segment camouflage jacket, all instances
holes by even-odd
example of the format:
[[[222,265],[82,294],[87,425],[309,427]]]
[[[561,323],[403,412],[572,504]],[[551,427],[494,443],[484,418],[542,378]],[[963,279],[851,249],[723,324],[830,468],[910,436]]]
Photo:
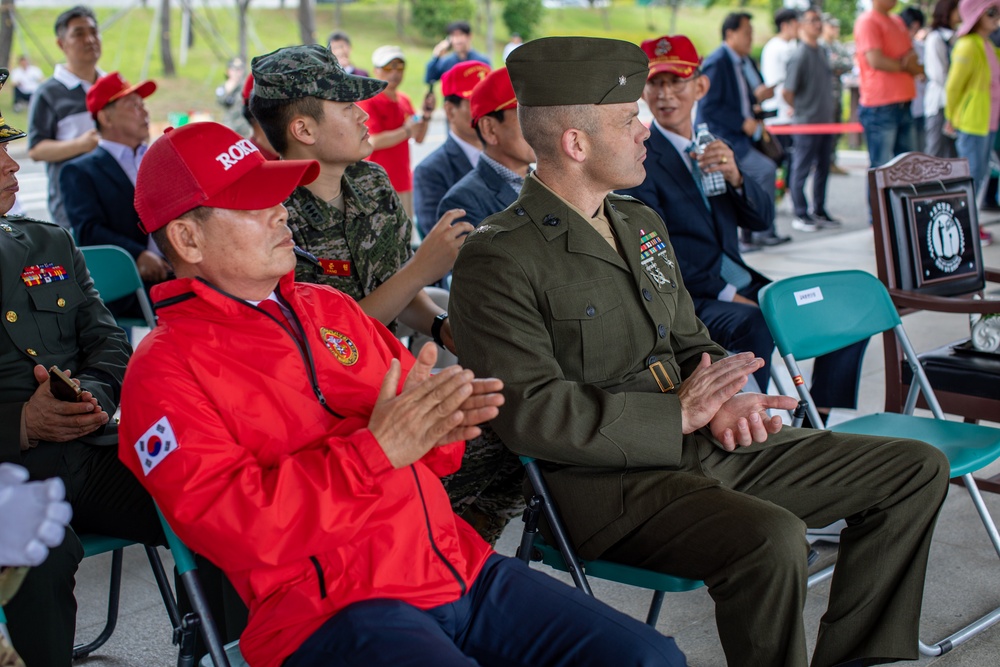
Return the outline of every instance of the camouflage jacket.
[[[288,213],[288,223],[297,245],[315,256],[321,264],[321,269],[300,261],[296,270],[296,280],[330,285],[357,300],[364,298],[397,272],[413,253],[410,243],[412,225],[383,168],[373,163],[362,161],[349,166],[342,179],[345,214],[317,197],[304,187],[298,187],[285,203]]]

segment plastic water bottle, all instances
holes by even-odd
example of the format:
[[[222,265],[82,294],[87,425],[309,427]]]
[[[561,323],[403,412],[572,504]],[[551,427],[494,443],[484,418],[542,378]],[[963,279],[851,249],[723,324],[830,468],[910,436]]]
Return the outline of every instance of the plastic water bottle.
[[[706,197],[713,197],[723,194],[727,191],[724,177],[721,172],[705,172],[698,168],[701,174],[703,191]],[[715,136],[708,130],[707,124],[702,123],[697,126],[695,141],[695,151],[699,156],[703,154],[707,146],[716,140]]]

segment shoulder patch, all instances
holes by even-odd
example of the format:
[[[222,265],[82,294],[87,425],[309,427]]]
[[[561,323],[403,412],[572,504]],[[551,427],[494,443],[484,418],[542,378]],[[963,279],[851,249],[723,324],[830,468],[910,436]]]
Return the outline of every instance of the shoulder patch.
[[[179,448],[179,444],[176,439],[171,425],[165,415],[155,423],[141,436],[134,446],[140,461],[144,476],[146,476],[168,456]]]

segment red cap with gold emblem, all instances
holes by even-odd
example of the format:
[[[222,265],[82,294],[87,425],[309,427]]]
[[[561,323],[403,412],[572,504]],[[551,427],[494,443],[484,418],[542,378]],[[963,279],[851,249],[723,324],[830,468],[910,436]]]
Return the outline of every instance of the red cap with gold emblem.
[[[443,97],[456,96],[467,99],[471,97],[473,88],[489,74],[492,68],[481,62],[468,60],[457,64],[446,72],[441,78],[441,90]]]
[[[692,42],[685,35],[666,36],[644,41],[640,46],[649,59],[648,72],[648,78],[663,72],[671,73],[682,78],[689,78],[700,66],[701,60]]]
[[[517,102],[510,76],[506,68],[501,68],[493,71],[474,87],[471,97],[471,112],[472,126],[475,127],[479,119],[485,115],[493,112],[516,108]]]

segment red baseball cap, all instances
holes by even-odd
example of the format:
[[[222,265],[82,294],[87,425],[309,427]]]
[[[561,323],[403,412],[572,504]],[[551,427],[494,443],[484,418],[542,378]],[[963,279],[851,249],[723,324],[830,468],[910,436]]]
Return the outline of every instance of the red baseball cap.
[[[473,88],[490,73],[491,67],[481,62],[468,60],[451,67],[441,78],[441,91],[444,96],[456,96],[467,99],[471,97]]]
[[[137,176],[134,203],[141,220],[139,226],[145,233],[152,233],[178,217],[199,206],[239,210],[259,210],[269,208],[285,201],[298,185],[311,183],[319,174],[319,163],[313,160],[268,161],[254,144],[223,125],[212,122],[198,122],[175,129],[170,128],[150,146],[143,159]]]
[[[472,125],[474,128],[480,118],[492,112],[516,108],[517,102],[508,70],[504,67],[492,71],[474,87],[471,96],[471,111]]]
[[[95,115],[109,104],[121,98],[134,92],[143,98],[150,96],[157,88],[154,81],[145,81],[139,84],[132,86],[116,71],[99,78],[86,93],[86,108],[91,115]]]
[[[249,99],[253,90],[254,86],[254,78],[251,72],[247,77],[242,92],[242,98],[245,106],[249,104]]]
[[[649,69],[648,78],[662,72],[672,73],[682,78],[689,78],[700,66],[701,60],[692,42],[685,35],[665,36],[644,41],[640,46],[649,59]]]

